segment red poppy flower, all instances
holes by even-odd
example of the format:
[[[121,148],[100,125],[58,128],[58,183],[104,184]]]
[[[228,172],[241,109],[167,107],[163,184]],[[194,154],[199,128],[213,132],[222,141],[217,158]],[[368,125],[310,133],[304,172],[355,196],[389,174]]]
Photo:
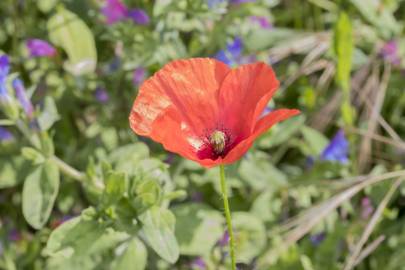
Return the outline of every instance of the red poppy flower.
[[[139,135],[147,136],[162,144],[166,150],[177,153],[184,157],[195,161],[206,167],[212,167],[216,165],[232,163],[240,158],[252,145],[255,139],[276,123],[298,114],[298,110],[283,109],[275,110],[262,117],[263,111],[279,85],[272,68],[263,63],[258,63],[243,65],[235,69],[231,69],[225,64],[214,59],[204,58],[195,58],[186,60],[176,60],[166,65],[152,77],[145,81],[140,88],[138,96],[135,101],[129,119],[132,130]]]

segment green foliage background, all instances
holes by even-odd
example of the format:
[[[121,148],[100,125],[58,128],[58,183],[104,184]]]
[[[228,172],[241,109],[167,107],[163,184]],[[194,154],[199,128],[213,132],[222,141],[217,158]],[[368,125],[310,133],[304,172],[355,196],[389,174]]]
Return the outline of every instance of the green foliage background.
[[[164,151],[162,147],[147,139],[138,137],[129,129],[128,116],[139,85],[133,83],[133,70],[144,67],[148,77],[170,60],[193,57],[212,57],[238,37],[243,41],[243,56],[272,64],[282,85],[271,106],[301,109],[302,115],[277,125],[260,138],[244,158],[226,169],[230,189],[232,214],[236,234],[237,256],[240,269],[389,269],[405,269],[405,187],[401,181],[404,176],[405,91],[405,41],[404,28],[405,0],[260,0],[239,4],[221,1],[185,0],[124,0],[129,7],[145,9],[152,21],[147,25],[138,25],[128,19],[108,26],[100,10],[104,1],[90,0],[2,0],[0,4],[0,52],[10,55],[12,73],[8,79],[18,76],[23,79],[35,108],[39,129],[32,128],[20,108],[4,108],[0,114],[0,124],[12,132],[14,140],[0,142],[0,269],[230,269],[226,247],[219,243],[225,231],[217,168],[206,170],[196,164]],[[320,160],[321,154],[339,128],[344,129],[350,144],[349,162],[344,164]],[[58,54],[52,58],[30,58],[24,44],[29,37],[47,40],[57,48]],[[396,42],[400,63],[394,63],[380,52],[388,41]],[[273,25],[265,29],[253,21],[252,16],[263,16]],[[101,87],[107,91],[109,98],[105,103],[96,99],[96,90]],[[205,268],[198,268],[194,262],[198,258],[205,261]]]

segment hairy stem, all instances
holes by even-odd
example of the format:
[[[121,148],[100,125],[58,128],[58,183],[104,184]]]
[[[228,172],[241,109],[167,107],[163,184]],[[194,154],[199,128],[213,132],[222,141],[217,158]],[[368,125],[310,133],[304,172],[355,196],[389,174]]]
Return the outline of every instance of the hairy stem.
[[[226,219],[229,236],[230,240],[229,239],[229,244],[230,254],[231,258],[232,270],[236,270],[236,263],[234,249],[234,239],[232,226],[231,215],[228,199],[226,182],[225,177],[225,172],[224,165],[220,165],[220,181],[223,200]]]

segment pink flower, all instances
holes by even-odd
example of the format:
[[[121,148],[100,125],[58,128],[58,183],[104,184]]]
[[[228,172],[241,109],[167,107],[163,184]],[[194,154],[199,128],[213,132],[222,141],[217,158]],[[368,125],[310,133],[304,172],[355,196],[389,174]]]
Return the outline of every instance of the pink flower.
[[[128,14],[128,10],[126,6],[119,0],[106,0],[106,4],[105,5],[101,10],[101,11],[106,18],[107,25],[108,24],[113,24],[126,18]]]
[[[382,48],[381,47],[380,53],[381,57],[385,60],[389,62],[393,65],[397,66],[401,64],[401,58],[399,54],[399,50],[397,41],[393,40],[386,42]]]
[[[251,16],[250,19],[252,22],[258,24],[261,28],[266,29],[270,29],[272,28],[272,24],[270,22],[267,17],[263,16]]]

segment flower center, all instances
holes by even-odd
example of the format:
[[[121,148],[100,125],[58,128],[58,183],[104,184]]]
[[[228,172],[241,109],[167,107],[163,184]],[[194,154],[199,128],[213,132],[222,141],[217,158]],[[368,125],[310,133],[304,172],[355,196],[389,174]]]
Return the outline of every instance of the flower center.
[[[218,155],[222,154],[225,148],[226,144],[226,135],[224,132],[217,130],[215,130],[209,137],[209,141],[215,153]]]

